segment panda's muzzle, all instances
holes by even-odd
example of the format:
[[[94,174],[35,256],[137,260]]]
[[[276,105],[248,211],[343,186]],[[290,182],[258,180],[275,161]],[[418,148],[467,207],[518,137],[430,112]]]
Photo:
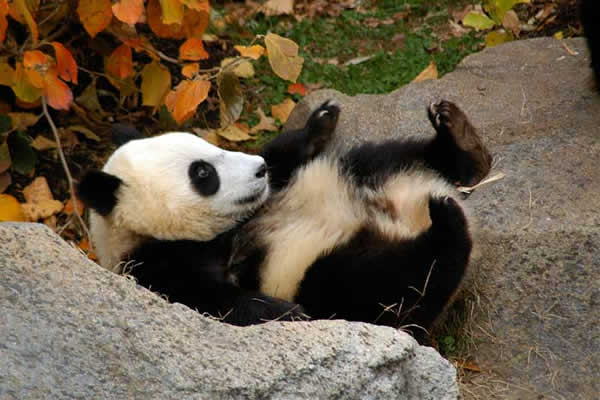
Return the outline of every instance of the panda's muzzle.
[[[260,200],[263,196],[269,185],[265,185],[262,187],[254,193],[248,196],[236,200],[236,204],[239,205],[249,205],[255,203]],[[265,172],[266,174],[266,169]]]

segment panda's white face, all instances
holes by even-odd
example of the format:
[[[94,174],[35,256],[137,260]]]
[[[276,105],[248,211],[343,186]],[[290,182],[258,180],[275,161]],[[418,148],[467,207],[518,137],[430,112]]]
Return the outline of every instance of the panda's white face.
[[[94,213],[91,218],[92,234],[98,247],[107,247],[109,254],[117,247],[116,253],[130,252],[132,244],[127,244],[132,237],[150,237],[166,240],[188,239],[193,240],[209,240],[233,227],[243,218],[265,202],[269,194],[268,178],[263,157],[222,150],[191,134],[175,132],[151,138],[131,141],[116,150],[102,170],[119,178],[122,182],[116,193],[117,201],[111,213],[105,217]],[[118,238],[122,245],[98,243],[110,238]],[[110,260],[115,261],[116,254],[110,254]]]

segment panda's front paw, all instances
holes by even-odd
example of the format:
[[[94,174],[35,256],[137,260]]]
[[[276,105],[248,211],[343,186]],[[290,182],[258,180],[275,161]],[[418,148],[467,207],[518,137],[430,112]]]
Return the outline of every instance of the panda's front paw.
[[[305,128],[307,137],[307,141],[306,145],[311,157],[318,155],[332,139],[336,128],[340,113],[340,107],[335,101],[329,100],[319,106],[310,116]]]
[[[433,228],[437,230],[452,231],[466,227],[467,223],[465,216],[461,207],[456,200],[449,196],[436,197],[432,196],[429,200],[429,210]]]

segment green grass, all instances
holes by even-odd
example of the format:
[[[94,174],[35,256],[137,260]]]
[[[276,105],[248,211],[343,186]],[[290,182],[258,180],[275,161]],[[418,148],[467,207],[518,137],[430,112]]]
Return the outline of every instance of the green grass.
[[[298,81],[305,84],[317,83],[326,88],[332,88],[349,95],[355,95],[360,93],[377,94],[388,93],[410,82],[432,61],[436,62],[440,75],[450,72],[463,57],[480,49],[481,39],[472,34],[446,40],[439,39],[435,32],[448,25],[449,14],[448,6],[466,4],[468,0],[386,0],[377,2],[377,8],[365,14],[352,10],[344,11],[338,18],[320,17],[298,21],[289,17],[267,17],[259,14],[242,29],[229,28],[228,33],[235,43],[249,43],[248,37],[271,32],[287,37],[299,44],[301,56],[306,60]],[[259,88],[259,92],[249,101],[261,103],[268,110],[270,105],[280,103],[287,95],[288,83],[273,74],[266,60],[262,59],[256,65],[256,77],[246,82],[249,88]],[[343,65],[349,60],[370,55],[370,60],[354,65]],[[366,22],[374,20],[394,20],[393,24],[381,24],[370,28]],[[395,17],[395,13],[406,12],[410,8],[409,19]]]

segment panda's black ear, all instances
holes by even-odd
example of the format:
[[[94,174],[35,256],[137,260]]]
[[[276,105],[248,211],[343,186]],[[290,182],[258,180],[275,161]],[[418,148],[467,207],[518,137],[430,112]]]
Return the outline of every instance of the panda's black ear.
[[[120,146],[130,141],[143,138],[143,136],[133,125],[126,123],[116,123],[111,126],[111,131],[112,141],[115,145]]]
[[[97,170],[91,170],[84,175],[79,184],[77,190],[79,199],[87,206],[94,210],[103,216],[108,216],[117,203],[117,191],[122,183],[121,179],[113,175]]]

